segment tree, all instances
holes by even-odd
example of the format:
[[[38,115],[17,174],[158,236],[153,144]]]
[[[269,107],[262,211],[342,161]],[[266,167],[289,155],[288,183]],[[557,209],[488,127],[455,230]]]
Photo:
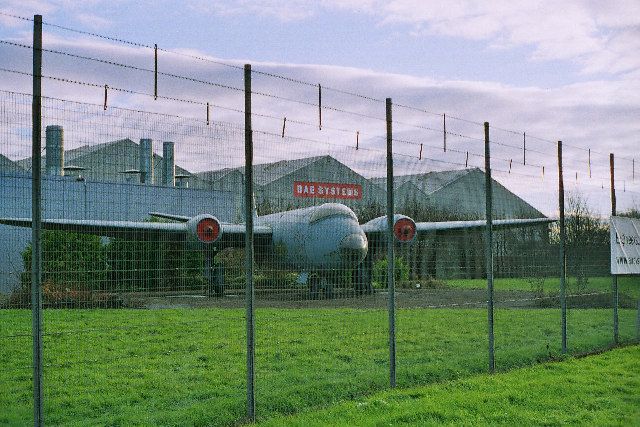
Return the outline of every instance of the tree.
[[[567,261],[567,273],[575,276],[580,288],[586,287],[590,275],[608,274],[609,265],[609,246],[610,242],[609,229],[607,223],[595,215],[588,205],[587,199],[579,193],[575,192],[568,195],[565,217]],[[554,240],[558,240],[558,228],[555,226]]]

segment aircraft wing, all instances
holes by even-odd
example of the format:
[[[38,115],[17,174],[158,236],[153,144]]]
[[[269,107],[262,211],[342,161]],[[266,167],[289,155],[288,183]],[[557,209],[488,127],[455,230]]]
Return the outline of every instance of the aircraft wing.
[[[402,215],[397,215],[394,219],[394,233],[399,240],[404,241],[411,241],[415,234],[449,230],[454,231],[458,230],[479,229],[486,228],[486,220],[456,221],[426,222],[418,222],[414,223],[411,219]],[[492,224],[494,229],[499,229],[523,227],[554,222],[558,220],[544,217],[546,218],[520,219],[507,219],[493,220]],[[385,215],[361,225],[362,229],[367,235],[371,234],[373,235],[386,233],[387,227],[387,221]]]
[[[486,220],[475,220],[471,221],[455,221],[433,222],[416,222],[416,228],[418,232],[425,232],[445,230],[454,230],[477,229],[486,228]],[[493,228],[499,229],[523,227],[533,225],[550,223],[556,221],[556,219],[546,218],[535,218],[531,219],[509,219],[493,220],[492,223]]]
[[[239,224],[221,223],[221,227],[225,235],[237,235],[245,233],[245,224]],[[186,216],[163,213],[155,212],[150,212],[149,215],[154,217],[172,220],[180,222],[189,222],[193,217]],[[265,236],[271,236],[272,231],[270,227],[262,225],[254,225],[254,235]]]
[[[156,240],[163,236],[169,236],[166,240],[182,240],[194,233],[193,238],[198,240],[197,231],[193,230],[189,221],[177,222],[114,221],[92,220],[52,219],[42,219],[42,227],[46,230],[56,230],[110,237],[118,237],[136,240]],[[244,243],[245,224],[235,224],[219,223],[220,246],[240,246]],[[32,224],[31,218],[0,218],[0,224],[31,228]],[[267,226],[254,226],[254,235],[271,237],[271,228]],[[214,243],[218,241],[217,237],[212,240],[206,240],[202,242]]]
[[[79,233],[111,237],[137,237],[143,235],[148,239],[159,234],[172,234],[183,235],[187,233],[187,223],[181,223],[146,222],[124,221],[84,220],[57,219],[42,219],[42,228],[46,230],[58,230]],[[0,218],[0,224],[3,224],[30,228],[32,224],[31,218]]]

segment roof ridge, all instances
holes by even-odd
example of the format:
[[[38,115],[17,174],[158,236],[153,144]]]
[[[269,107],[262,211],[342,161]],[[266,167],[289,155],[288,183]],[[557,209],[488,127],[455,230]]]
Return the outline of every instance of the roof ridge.
[[[256,164],[253,165],[258,172],[266,175],[265,169],[270,166],[276,166],[291,165],[292,161],[298,163],[295,168],[288,170],[286,174],[281,174],[269,175],[274,177],[260,184],[261,185],[266,185],[284,176],[299,170],[302,168],[307,166],[324,157],[329,157],[338,161],[329,155],[320,155],[318,156],[313,156],[286,160],[288,159],[279,160],[275,162],[268,162]],[[228,168],[216,169],[197,173],[197,175],[202,176],[208,173],[212,174],[226,172],[217,178],[218,179],[222,178],[235,171],[240,171],[244,176],[244,170],[245,166],[237,166]],[[254,169],[254,181],[257,177]]]
[[[454,171],[459,172],[463,172],[463,173],[446,182],[429,193],[430,194],[432,194],[452,184],[461,179],[467,175],[473,170],[477,169],[480,170],[477,168],[472,168],[470,169],[459,169]]]
[[[451,184],[465,176],[477,168],[466,168],[462,169],[455,169],[440,171],[431,171],[423,173],[419,173],[400,175],[394,176],[394,180],[397,178],[404,178],[402,184],[410,182],[424,194],[429,195]],[[439,175],[450,174],[453,172],[459,173],[458,175],[431,190],[427,191],[415,183],[413,179],[421,179],[421,182],[430,177],[433,177]],[[387,180],[386,176],[384,177],[375,177],[369,179],[373,180]]]
[[[281,163],[285,164],[292,161],[297,161],[301,163],[291,170],[285,175],[281,175],[269,180],[261,185],[265,185],[273,182],[281,178],[294,172],[298,171],[303,168],[310,165],[323,158],[330,158],[338,162],[338,160],[329,155],[323,155],[319,156],[314,156],[297,159],[287,160],[282,160],[271,164]]]

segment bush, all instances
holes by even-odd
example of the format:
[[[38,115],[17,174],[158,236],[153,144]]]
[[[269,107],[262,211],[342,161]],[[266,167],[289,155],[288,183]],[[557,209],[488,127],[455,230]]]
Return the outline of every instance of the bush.
[[[127,238],[112,238],[105,248],[106,258],[108,266],[110,282],[115,284],[118,291],[160,291],[193,290],[201,289],[207,282],[203,275],[204,255],[202,251],[190,249],[184,241],[143,240],[138,237],[132,238],[127,236]],[[148,222],[167,222],[167,220],[152,218]]]
[[[284,289],[299,288],[297,282],[298,274],[293,272],[281,271],[266,271],[255,275],[254,276],[254,287],[257,289]],[[245,282],[243,285],[247,284],[245,278]]]
[[[137,241],[120,238],[113,238],[105,248],[106,260],[108,265],[109,281],[115,285],[113,290],[124,291],[151,291],[187,289],[201,289],[206,280],[203,276],[204,255],[198,250],[191,250],[182,242]]]
[[[373,286],[377,289],[383,289],[387,288],[387,272],[388,266],[387,259],[383,258],[375,262],[373,268]],[[401,258],[396,258],[394,264],[394,278],[397,284],[398,283],[406,282],[409,277],[409,268],[405,261]]]
[[[106,278],[105,252],[99,236],[90,235],[61,231],[44,231],[42,238],[42,252],[43,256],[42,275],[43,284],[48,283],[54,286],[59,286],[71,288],[95,288],[100,286]],[[29,287],[31,280],[32,246],[30,242],[22,253],[24,270],[21,276],[21,284],[23,288]]]
[[[87,295],[83,297],[79,293],[100,290],[102,295],[96,304],[106,306],[115,304],[107,292],[130,291],[151,291],[187,289],[202,289],[206,283],[203,273],[204,258],[201,250],[192,250],[182,241],[161,241],[141,240],[137,238],[112,238],[106,246],[99,236],[62,231],[44,231],[42,239],[43,262],[42,271],[43,297],[49,296],[49,302],[55,306],[64,305],[64,301],[93,300]],[[29,293],[31,277],[32,247],[30,243],[22,253],[24,271],[21,275],[21,288],[15,291],[9,304],[18,305],[28,304],[30,300]],[[48,295],[46,285],[51,289]],[[47,299],[42,302],[47,305]]]

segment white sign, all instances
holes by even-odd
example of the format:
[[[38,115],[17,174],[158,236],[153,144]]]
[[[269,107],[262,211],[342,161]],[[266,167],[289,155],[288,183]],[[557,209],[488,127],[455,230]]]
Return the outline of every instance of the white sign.
[[[631,274],[640,275],[640,219],[612,216],[611,219],[611,273],[615,275]]]

